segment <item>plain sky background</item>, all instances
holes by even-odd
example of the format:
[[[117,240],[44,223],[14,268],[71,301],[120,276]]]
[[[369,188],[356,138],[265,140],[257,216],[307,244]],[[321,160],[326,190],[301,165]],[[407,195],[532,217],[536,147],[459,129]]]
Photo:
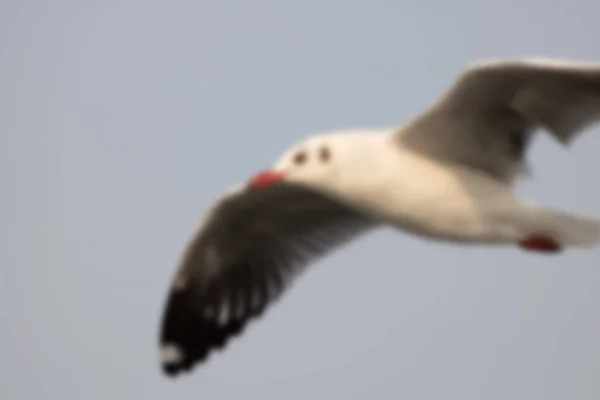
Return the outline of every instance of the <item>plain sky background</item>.
[[[476,59],[535,55],[600,61],[600,2],[531,0],[323,1],[48,1],[4,0],[0,4],[0,176],[2,180],[0,276],[0,399],[58,399],[459,399],[600,399],[600,249],[574,251],[551,257],[528,254],[515,249],[467,248],[428,242],[389,230],[380,231],[316,263],[269,312],[205,366],[177,380],[166,380],[159,368],[157,334],[164,299],[181,252],[199,217],[221,191],[273,162],[289,146],[309,134],[330,129],[386,126],[404,123],[442,93],[466,64]],[[600,129],[588,131],[568,152],[545,136],[538,136],[531,154],[536,179],[519,187],[520,194],[555,207],[600,216],[600,192],[598,188]]]

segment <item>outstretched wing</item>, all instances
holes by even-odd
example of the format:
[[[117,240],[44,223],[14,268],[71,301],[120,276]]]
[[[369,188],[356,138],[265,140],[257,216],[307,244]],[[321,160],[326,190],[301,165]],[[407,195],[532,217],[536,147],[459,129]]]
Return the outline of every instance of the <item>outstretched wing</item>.
[[[522,59],[520,60],[492,61],[478,63],[466,69],[447,92],[431,107],[411,122],[399,137],[404,144],[427,155],[449,162],[462,164],[481,169],[500,180],[511,182],[524,168],[527,148],[535,128],[544,129],[566,146],[583,130],[600,119],[600,64],[571,63],[562,61],[537,59]]]
[[[203,362],[213,349],[224,347],[230,338],[241,333],[251,319],[260,315],[279,295],[309,262],[373,227],[375,222],[367,217],[305,187],[283,183],[262,188],[241,188],[223,196],[208,213],[198,231],[191,239],[169,293],[163,317],[161,339],[163,370],[170,376],[184,370],[190,370],[196,363]]]

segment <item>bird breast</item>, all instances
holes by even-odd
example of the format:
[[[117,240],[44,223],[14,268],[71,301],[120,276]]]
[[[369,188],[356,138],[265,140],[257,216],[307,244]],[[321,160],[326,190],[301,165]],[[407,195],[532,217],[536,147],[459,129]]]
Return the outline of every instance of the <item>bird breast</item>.
[[[349,171],[339,175],[332,194],[358,209],[395,227],[421,235],[460,240],[480,239],[485,233],[486,199],[495,199],[499,193],[505,193],[507,188],[478,172],[447,166],[411,152],[398,151],[381,154],[368,161],[368,165],[358,166],[344,170]]]

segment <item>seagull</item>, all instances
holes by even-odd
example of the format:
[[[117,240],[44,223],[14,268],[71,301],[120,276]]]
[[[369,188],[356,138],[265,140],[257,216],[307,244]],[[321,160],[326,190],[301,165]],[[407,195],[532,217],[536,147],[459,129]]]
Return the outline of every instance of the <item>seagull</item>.
[[[594,247],[600,240],[600,220],[551,209],[517,198],[514,189],[517,183],[528,176],[527,152],[534,134],[542,129],[566,148],[581,132],[600,120],[600,64],[537,58],[518,58],[480,61],[467,66],[444,94],[424,111],[403,125],[391,128],[340,130],[307,136],[289,149],[269,168],[225,192],[206,212],[184,251],[166,299],[159,339],[162,372],[171,378],[206,362],[214,351],[224,349],[232,338],[241,335],[250,321],[262,315],[312,262],[384,225],[426,239],[466,245],[497,246],[550,255],[569,249]]]

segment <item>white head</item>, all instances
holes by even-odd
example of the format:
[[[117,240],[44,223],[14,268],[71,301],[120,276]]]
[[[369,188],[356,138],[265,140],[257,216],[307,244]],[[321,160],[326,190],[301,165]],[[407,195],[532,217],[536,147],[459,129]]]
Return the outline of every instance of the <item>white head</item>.
[[[361,184],[355,180],[371,179],[372,168],[385,158],[386,152],[390,147],[390,142],[395,143],[394,135],[395,129],[361,129],[338,131],[334,131],[310,137],[300,142],[287,150],[271,169],[255,176],[249,184],[255,187],[262,187],[281,182],[297,183],[328,191],[333,189]]]
[[[255,187],[262,187],[281,182],[288,182],[305,184],[314,187],[326,186],[334,177],[338,170],[340,153],[343,149],[338,138],[330,135],[316,136],[306,139],[287,150],[270,170],[260,173],[253,178],[250,184]]]

